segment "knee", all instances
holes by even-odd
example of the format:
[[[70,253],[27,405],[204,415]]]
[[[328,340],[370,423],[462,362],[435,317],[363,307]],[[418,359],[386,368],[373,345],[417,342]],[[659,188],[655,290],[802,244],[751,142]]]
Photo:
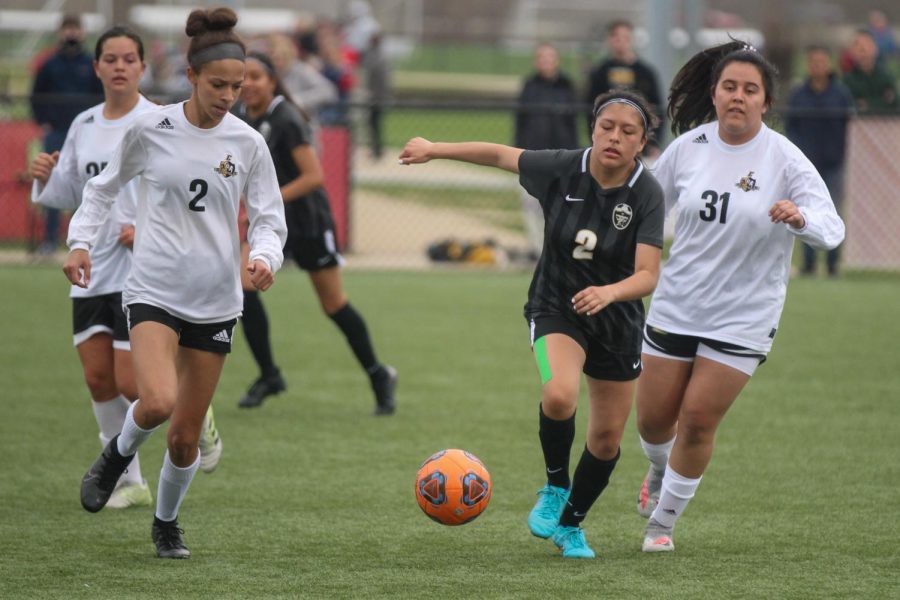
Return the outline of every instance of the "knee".
[[[119,393],[129,400],[130,402],[134,402],[138,397],[138,393],[136,385],[133,381],[123,382],[117,381],[116,385]]]
[[[195,432],[173,424],[170,428],[168,432],[167,442],[170,459],[176,464],[188,464],[191,460],[198,446],[199,440],[199,431]]]
[[[577,387],[573,388],[571,386],[555,384],[551,382],[544,386],[542,398],[542,408],[545,415],[552,419],[562,420],[571,417],[576,405],[578,392]]]
[[[615,457],[620,446],[621,438],[621,432],[605,429],[594,431],[588,431],[587,442],[588,449],[592,455],[601,460],[607,461]]]
[[[85,369],[84,374],[85,381],[93,399],[107,400],[115,397],[118,393],[116,383],[111,371],[100,369]]]
[[[171,415],[175,401],[175,395],[166,393],[156,390],[148,390],[141,396],[139,406],[140,413],[143,421],[150,426],[154,427],[166,421]]]
[[[714,439],[718,423],[716,416],[712,415],[700,408],[693,408],[691,409],[684,409],[679,416],[678,427],[678,437],[685,443],[694,445],[707,443]]]
[[[348,304],[348,299],[342,295],[324,294],[319,297],[320,306],[327,316],[332,317]]]

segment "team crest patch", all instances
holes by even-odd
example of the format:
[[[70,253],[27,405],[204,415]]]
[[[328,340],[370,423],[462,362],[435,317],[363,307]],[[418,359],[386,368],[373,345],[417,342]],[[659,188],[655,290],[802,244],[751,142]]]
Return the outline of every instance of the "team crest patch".
[[[745,192],[754,191],[760,190],[757,185],[757,180],[753,176],[754,171],[750,171],[746,176],[740,178],[740,179],[735,185],[739,188]]]
[[[271,124],[267,121],[265,121],[260,125],[259,132],[263,138],[267,141],[269,141],[272,131]]]
[[[632,219],[633,211],[629,205],[624,203],[620,203],[613,208],[612,218],[612,222],[615,228],[619,230],[623,230],[627,228]]]
[[[226,158],[220,162],[218,167],[212,170],[226,178],[236,175],[236,168],[235,164],[231,160],[231,154],[227,154]]]

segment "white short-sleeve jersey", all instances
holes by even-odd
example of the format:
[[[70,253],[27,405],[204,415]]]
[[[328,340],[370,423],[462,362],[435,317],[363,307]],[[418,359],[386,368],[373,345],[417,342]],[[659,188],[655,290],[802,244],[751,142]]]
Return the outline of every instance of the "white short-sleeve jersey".
[[[736,147],[724,143],[718,135],[718,123],[712,121],[680,136],[666,149],[654,167],[654,174],[664,190],[667,210],[677,207],[674,241],[651,304],[647,324],[672,333],[696,336],[726,342],[762,352],[770,351],[785,299],[795,237],[817,248],[834,248],[844,239],[844,224],[837,214],[827,188],[814,167],[793,143],[764,125],[752,140]],[[781,223],[772,223],[768,213],[774,203],[785,198],[796,204],[807,222],[799,231]]]
[[[56,165],[45,186],[36,180],[32,187],[32,201],[50,207],[73,210],[80,206],[83,189],[88,180],[100,173],[111,159],[113,152],[127,129],[139,114],[159,108],[141,95],[135,107],[127,114],[119,119],[109,120],[103,117],[104,104],[97,105],[79,114],[70,127]],[[92,250],[92,269],[91,286],[87,289],[72,285],[69,297],[90,297],[122,291],[131,266],[131,251],[117,241],[122,225],[135,223],[137,182],[132,182],[122,188],[116,199],[110,216],[101,226],[96,245]]]
[[[263,259],[276,272],[283,262],[282,249],[287,235],[283,204],[271,157],[263,137],[240,119],[228,113],[214,128],[204,129],[192,125],[185,116],[183,102],[140,115],[127,131],[106,169],[86,185],[82,204],[70,223],[68,242],[70,248],[93,248],[117,191],[131,179],[138,177],[136,233],[132,268],[123,293],[123,304],[144,303],[162,308],[177,317],[193,323],[212,323],[239,317],[243,305],[239,273],[240,249],[237,226],[239,202],[243,193],[249,219],[250,260]]]

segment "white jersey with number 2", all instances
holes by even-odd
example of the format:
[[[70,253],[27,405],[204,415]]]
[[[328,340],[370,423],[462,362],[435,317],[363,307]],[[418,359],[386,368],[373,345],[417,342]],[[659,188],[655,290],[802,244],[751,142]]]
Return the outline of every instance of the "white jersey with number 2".
[[[795,238],[820,249],[835,248],[844,238],[845,226],[837,214],[825,184],[811,163],[794,144],[764,124],[758,134],[747,143],[733,147],[720,140],[717,122],[711,122],[679,136],[660,157],[652,171],[663,188],[667,211],[677,207],[673,246],[651,303],[647,324],[671,333],[703,337],[767,353],[771,348],[785,299]],[[774,203],[785,198],[796,204],[807,222],[801,231],[782,223],[772,223],[768,213]]]
[[[144,303],[159,307],[180,318],[193,323],[212,323],[239,317],[243,304],[239,273],[240,249],[237,227],[239,202],[243,193],[249,219],[250,260],[263,259],[275,273],[283,263],[282,249],[287,235],[282,199],[270,153],[262,136],[238,118],[228,113],[214,128],[204,129],[192,125],[184,115],[184,103],[177,103],[139,116],[124,136],[107,168],[85,185],[83,203],[70,222],[68,241],[69,248],[93,248],[118,190],[133,178],[137,178],[138,198],[133,264],[123,294],[123,304]]]

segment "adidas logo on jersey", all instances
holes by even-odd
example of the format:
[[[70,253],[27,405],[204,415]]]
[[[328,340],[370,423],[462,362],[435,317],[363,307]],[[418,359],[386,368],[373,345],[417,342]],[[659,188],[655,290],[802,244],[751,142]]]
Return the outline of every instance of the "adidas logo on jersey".
[[[86,124],[94,123],[95,119],[94,115],[92,115],[88,117],[84,122]]]
[[[214,335],[212,339],[216,341],[227,343],[231,343],[231,339],[229,334],[227,330],[221,330],[220,332]]]
[[[174,127],[171,123],[168,118],[165,118],[158,124],[156,126],[157,129],[165,129],[172,130],[175,128]]]
[[[693,140],[693,143],[702,144],[707,144],[708,140],[705,134],[706,133],[704,133],[699,136]]]

